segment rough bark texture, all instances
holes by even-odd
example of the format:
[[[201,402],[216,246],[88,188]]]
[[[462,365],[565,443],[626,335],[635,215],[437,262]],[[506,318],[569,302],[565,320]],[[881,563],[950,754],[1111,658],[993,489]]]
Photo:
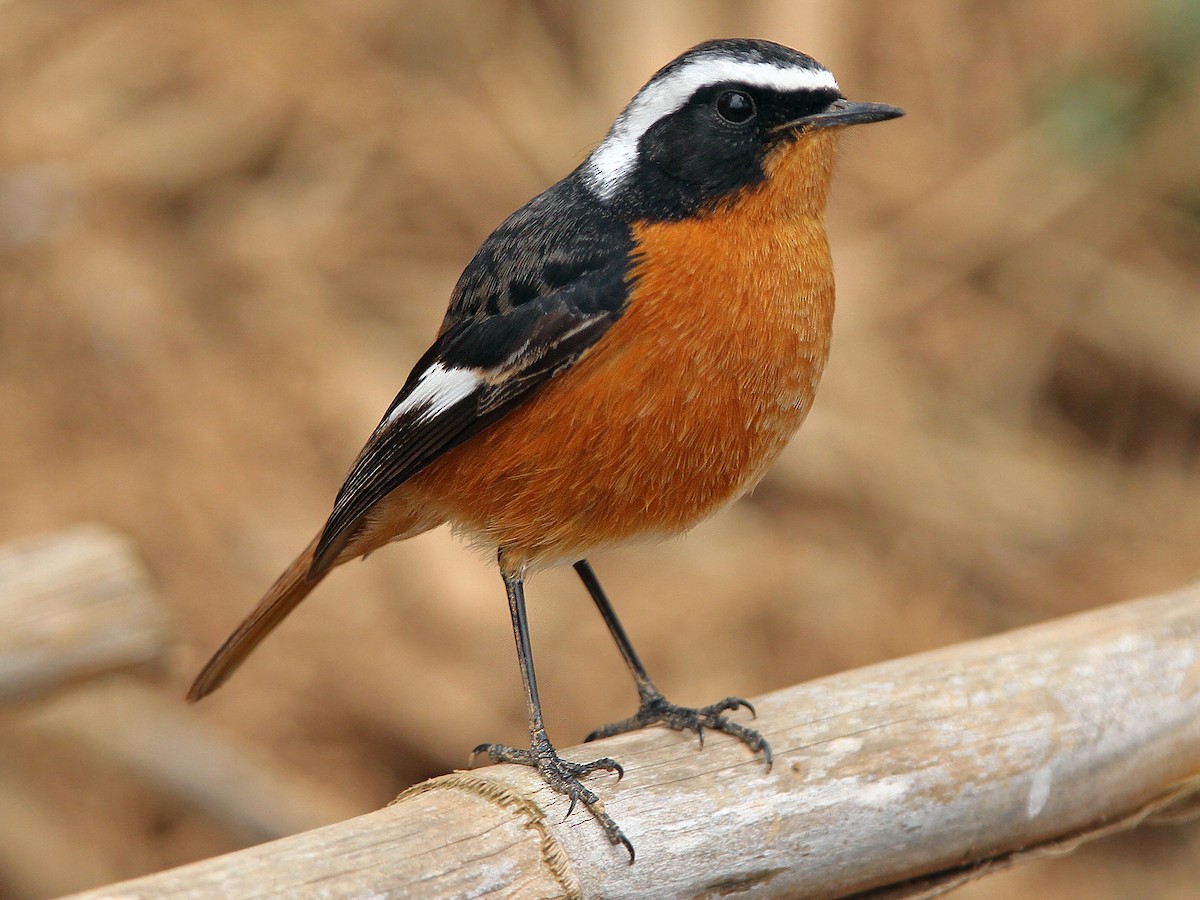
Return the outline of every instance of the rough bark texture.
[[[1200,765],[1200,588],[1193,586],[1171,594],[1108,607],[1014,632],[845,673],[756,698],[760,726],[776,752],[773,772],[738,742],[711,734],[702,753],[686,735],[654,729],[567,751],[574,760],[612,754],[627,767],[623,782],[598,778],[594,785],[637,849],[637,864],[629,865],[621,848],[608,845],[592,819],[543,787],[533,772],[508,765],[450,775],[413,787],[386,809],[328,827],[83,895],[89,897],[300,896],[388,895],[578,897],[689,896],[833,897],[863,892],[888,897],[931,894],[1029,855],[1060,851],[1156,814],[1178,818],[1192,811]]]

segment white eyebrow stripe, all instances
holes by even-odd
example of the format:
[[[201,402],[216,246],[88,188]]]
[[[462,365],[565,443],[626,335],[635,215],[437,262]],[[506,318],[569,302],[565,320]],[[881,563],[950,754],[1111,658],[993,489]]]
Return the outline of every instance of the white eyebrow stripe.
[[[483,383],[483,379],[473,370],[460,368],[447,368],[438,361],[425,370],[409,395],[393,409],[386,419],[388,424],[411,412],[417,412],[421,421],[434,418],[458,402],[466,398]]]
[[[662,118],[680,109],[697,90],[708,85],[730,82],[785,92],[801,90],[839,89],[832,73],[823,68],[783,67],[772,63],[747,61],[718,56],[708,56],[694,60],[643,87],[620,115],[605,138],[589,157],[583,168],[585,183],[602,199],[610,198],[635,165],[639,141],[646,131]]]

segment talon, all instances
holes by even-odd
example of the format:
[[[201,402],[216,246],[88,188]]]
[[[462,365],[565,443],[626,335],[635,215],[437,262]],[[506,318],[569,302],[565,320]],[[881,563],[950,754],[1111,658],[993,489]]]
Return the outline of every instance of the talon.
[[[638,711],[630,718],[603,726],[591,732],[587,737],[587,741],[635,730],[655,724],[662,724],[676,730],[691,731],[696,734],[701,749],[705,747],[706,728],[722,732],[740,740],[754,751],[763,753],[769,770],[772,764],[772,758],[768,744],[760,733],[727,718],[723,713],[746,708],[756,719],[758,710],[748,701],[737,697],[730,697],[705,707],[697,708],[680,707],[669,702],[656,691],[644,691]]]
[[[608,771],[617,773],[617,780],[620,781],[624,775],[624,769],[617,761],[611,758],[602,758],[586,764],[577,764],[569,763],[569,765],[578,770],[578,774],[583,775],[587,775],[597,771]]]
[[[721,713],[735,711],[744,708],[751,712],[752,717],[756,717],[756,711],[752,704],[740,697],[730,697],[696,711],[706,718],[718,718]]]
[[[584,763],[577,763],[561,758],[542,732],[532,737],[529,749],[520,749],[497,744],[481,744],[472,752],[472,761],[479,753],[486,752],[494,762],[506,762],[533,767],[549,787],[569,799],[569,806],[563,818],[564,823],[581,803],[601,826],[612,845],[623,845],[630,854],[631,864],[634,856],[632,845],[612,818],[607,814],[599,797],[584,786],[581,779],[597,771],[610,771],[616,773],[618,782],[624,777],[624,769],[616,760],[606,757]]]
[[[633,866],[635,859],[635,852],[632,844],[623,834],[619,834],[616,843],[619,843],[623,845],[629,854],[629,864]]]
[[[614,772],[617,776],[618,783],[624,776],[624,768],[615,760],[611,758],[602,758],[581,766],[580,774],[585,775],[597,771],[605,771]]]

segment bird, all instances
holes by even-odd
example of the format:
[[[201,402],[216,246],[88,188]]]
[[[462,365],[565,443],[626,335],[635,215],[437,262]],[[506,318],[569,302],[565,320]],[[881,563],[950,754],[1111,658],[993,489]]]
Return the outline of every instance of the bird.
[[[525,605],[525,581],[539,569],[572,564],[604,621],[635,682],[640,705],[630,718],[596,729],[588,740],[659,724],[704,737],[705,729],[732,735],[771,765],[771,749],[761,734],[729,716],[752,705],[736,696],[696,709],[668,702],[647,673],[588,559],[613,546],[680,535],[753,488],[808,414],[830,347],[835,288],[824,215],[839,134],[847,127],[901,117],[897,106],[846,100],[832,72],[804,53],[763,39],[735,38],[701,42],[659,69],[635,95],[579,167],[510,215],[486,238],[455,284],[443,322],[352,465],[324,526],[199,672],[186,696],[193,703],[223,684],[254,648],[337,566],[446,523],[474,544],[495,553],[508,601],[528,715],[529,747],[481,743],[471,756],[534,767],[549,786],[586,808],[611,842],[635,858],[633,845],[582,779],[601,771],[624,775],[620,763],[608,757],[580,764],[562,758],[547,735],[538,694]]]

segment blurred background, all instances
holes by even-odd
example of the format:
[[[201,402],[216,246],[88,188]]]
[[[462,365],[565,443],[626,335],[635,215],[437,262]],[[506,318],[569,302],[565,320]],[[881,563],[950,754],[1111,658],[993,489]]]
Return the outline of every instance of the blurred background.
[[[320,526],[350,462],[436,329],[457,275],[483,237],[514,208],[577,165],[652,71],[694,43],[716,36],[767,37],[809,52],[835,71],[849,97],[899,104],[908,117],[847,135],[828,218],[840,292],[833,356],[814,411],[802,432],[755,494],[678,541],[592,559],[657,682],[678,703],[752,695],[842,670],[1177,586],[1200,570],[1200,9],[1197,0],[833,2],[469,2],[172,0],[5,0],[0,6],[0,533],[5,542],[95,521],[130,536],[168,615],[172,650],[157,667],[6,706],[0,713],[0,896],[43,897],[160,869],[378,807],[411,783],[462,765],[480,740],[524,741],[525,716],[501,583],[492,564],[439,530],[337,572],[222,691],[193,710],[179,699],[200,664]],[[535,647],[550,731],[562,746],[633,709],[635,694],[598,617],[570,572],[539,575],[530,588]],[[964,888],[961,897],[1192,897],[1200,880],[1200,825],[1134,832]],[[264,798],[252,823],[180,786],[217,759]]]

